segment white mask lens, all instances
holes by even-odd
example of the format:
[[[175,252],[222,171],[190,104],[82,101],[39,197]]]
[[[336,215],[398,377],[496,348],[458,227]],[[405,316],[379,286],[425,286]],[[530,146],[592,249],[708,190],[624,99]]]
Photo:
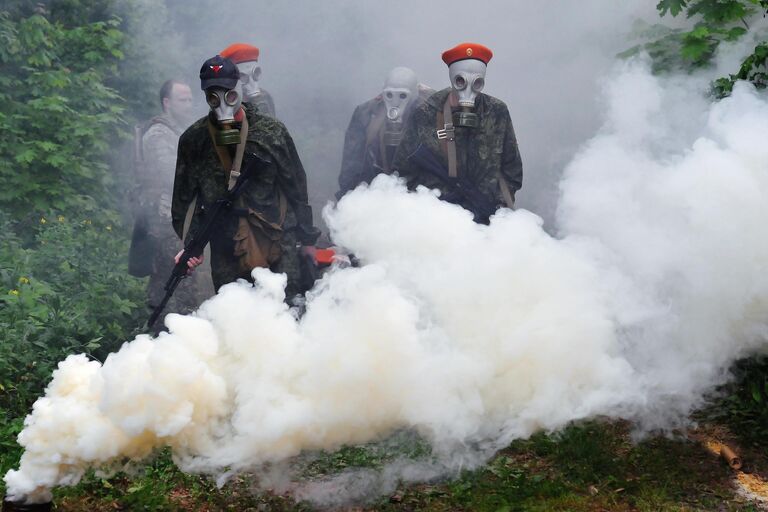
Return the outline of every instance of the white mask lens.
[[[482,90],[484,86],[484,78],[480,77],[477,77],[473,83],[472,88],[474,91],[478,92]]]
[[[246,74],[241,72],[240,79],[241,83],[246,84],[251,81],[256,82],[259,80],[261,73],[261,68],[256,66],[251,72]]]
[[[454,85],[456,90],[461,90],[465,89],[467,84],[466,80],[463,76],[459,75],[457,75],[454,80]]]
[[[237,91],[233,89],[226,92],[224,96],[224,99],[227,104],[231,106],[235,105],[238,101],[239,95]]]
[[[206,100],[208,104],[211,108],[217,108],[220,104],[220,99],[218,95],[214,92],[209,92],[206,96]]]

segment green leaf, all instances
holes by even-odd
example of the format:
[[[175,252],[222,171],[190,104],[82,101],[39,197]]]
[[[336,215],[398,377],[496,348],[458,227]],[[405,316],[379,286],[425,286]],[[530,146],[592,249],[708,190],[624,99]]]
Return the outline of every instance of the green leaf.
[[[706,63],[706,61],[713,53],[719,42],[717,39],[710,37],[711,32],[706,26],[700,26],[684,35],[683,41],[683,45],[680,51],[681,56],[695,65],[700,65]]]
[[[656,7],[659,12],[660,16],[665,16],[668,12],[674,17],[678,15],[687,5],[687,0],[660,0]]]
[[[742,36],[747,33],[747,29],[743,27],[734,27],[727,31],[726,36],[726,41],[734,41],[738,39]]]
[[[684,35],[686,40],[691,39],[702,39],[706,38],[710,36],[710,28],[704,25],[699,25],[693,30]]]
[[[723,25],[739,21],[743,18],[751,13],[752,9],[746,6],[742,0],[694,0],[689,6],[687,12],[687,17],[689,18],[700,15],[705,22],[716,25]]]
[[[23,150],[19,153],[14,158],[17,163],[23,163],[28,164],[35,160],[37,153],[32,148],[28,148]]]

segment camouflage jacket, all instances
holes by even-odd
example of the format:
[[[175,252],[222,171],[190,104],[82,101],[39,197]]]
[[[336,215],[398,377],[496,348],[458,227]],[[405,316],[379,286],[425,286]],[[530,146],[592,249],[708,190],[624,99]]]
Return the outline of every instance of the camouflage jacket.
[[[276,113],[274,101],[270,93],[263,89],[260,89],[260,91],[257,95],[247,98],[247,102],[255,106],[260,114],[266,115],[273,118],[276,118]]]
[[[267,221],[280,224],[279,189],[286,196],[289,207],[283,226],[284,231],[294,231],[296,239],[306,245],[313,244],[320,232],[313,226],[312,211],[308,203],[306,175],[292,139],[284,125],[275,119],[261,114],[250,104],[242,103],[249,121],[249,127],[246,144],[246,155],[253,153],[272,162],[250,178],[240,195],[239,206],[257,210]],[[172,220],[174,229],[181,238],[186,214],[190,203],[197,197],[196,209],[190,225],[188,237],[193,236],[201,224],[206,208],[225,195],[227,188],[227,177],[219,160],[209,133],[207,116],[195,122],[180,137],[172,204]],[[212,243],[212,248],[228,246],[239,222],[232,214],[217,232],[218,244]]]
[[[161,221],[165,225],[170,224],[171,212],[171,198],[173,187],[178,142],[183,129],[167,113],[151,119],[142,137],[143,164],[137,169],[140,192],[140,204],[151,226]]]
[[[338,180],[340,188],[337,197],[341,196],[363,182],[369,183],[376,175],[382,172],[390,172],[396,147],[383,144],[381,136],[386,127],[386,109],[382,94],[356,107],[346,132],[344,146],[341,169]],[[412,112],[427,100],[435,91],[420,84],[418,100],[411,104],[407,110],[404,119],[405,124]]]
[[[457,171],[459,176],[467,179],[480,193],[498,205],[503,205],[504,201],[498,180],[499,172],[506,181],[512,194],[521,188],[523,174],[521,157],[507,106],[500,100],[482,93],[476,97],[475,111],[479,117],[479,126],[475,128],[456,127],[455,133],[457,156]],[[409,187],[420,185],[441,190],[445,195],[446,187],[444,182],[416,166],[409,158],[421,144],[434,153],[448,170],[445,144],[438,140],[436,132],[438,113],[442,113],[444,104],[452,89],[448,88],[434,94],[412,114],[394,159],[393,170],[408,180]]]

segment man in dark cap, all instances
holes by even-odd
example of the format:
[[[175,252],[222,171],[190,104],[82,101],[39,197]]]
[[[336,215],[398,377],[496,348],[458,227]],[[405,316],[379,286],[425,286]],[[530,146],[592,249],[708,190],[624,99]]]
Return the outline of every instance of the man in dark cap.
[[[508,108],[501,100],[482,93],[485,83],[486,66],[492,57],[491,49],[477,43],[463,43],[443,53],[443,60],[448,66],[451,87],[437,92],[413,113],[395,157],[393,165],[394,171],[407,179],[410,187],[420,185],[441,190],[441,198],[460,205],[474,213],[476,221],[486,223],[499,206],[513,207],[515,194],[522,186],[522,162]]]
[[[223,220],[210,241],[212,278],[216,289],[239,278],[250,279],[251,269],[258,267],[267,267],[276,272],[285,272],[289,278],[286,295],[289,299],[301,292],[300,251],[311,252],[319,232],[313,225],[311,208],[308,203],[306,176],[292,139],[284,125],[273,118],[262,114],[251,104],[243,101],[239,70],[232,61],[217,55],[204,63],[200,71],[201,85],[210,109],[208,115],[191,125],[180,137],[172,204],[173,227],[180,237],[187,239],[195,234],[204,221],[205,212],[233,186],[237,175],[246,168],[251,154],[265,162],[249,180],[239,196],[231,214]],[[201,263],[201,258],[192,258],[189,263],[191,269]]]

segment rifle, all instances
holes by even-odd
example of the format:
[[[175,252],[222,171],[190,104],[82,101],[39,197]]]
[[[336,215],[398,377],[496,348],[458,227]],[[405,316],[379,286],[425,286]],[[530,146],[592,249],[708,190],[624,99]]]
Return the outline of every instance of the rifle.
[[[162,312],[182,279],[186,278],[188,274],[188,262],[190,258],[200,256],[203,252],[219,222],[231,209],[237,197],[250,177],[258,167],[270,163],[254,154],[250,154],[244,171],[242,171],[235,184],[223,197],[215,202],[206,212],[205,221],[201,229],[187,242],[164,287],[166,291],[164,298],[153,311],[146,325],[151,328]]]
[[[443,200],[468,208],[474,215],[475,221],[479,223],[488,224],[490,218],[496,211],[498,204],[490,199],[477,189],[475,185],[465,178],[459,177],[453,178],[448,175],[448,171],[435,154],[421,143],[414,152],[408,157],[414,164],[439,180],[447,187],[448,193],[443,196]]]

